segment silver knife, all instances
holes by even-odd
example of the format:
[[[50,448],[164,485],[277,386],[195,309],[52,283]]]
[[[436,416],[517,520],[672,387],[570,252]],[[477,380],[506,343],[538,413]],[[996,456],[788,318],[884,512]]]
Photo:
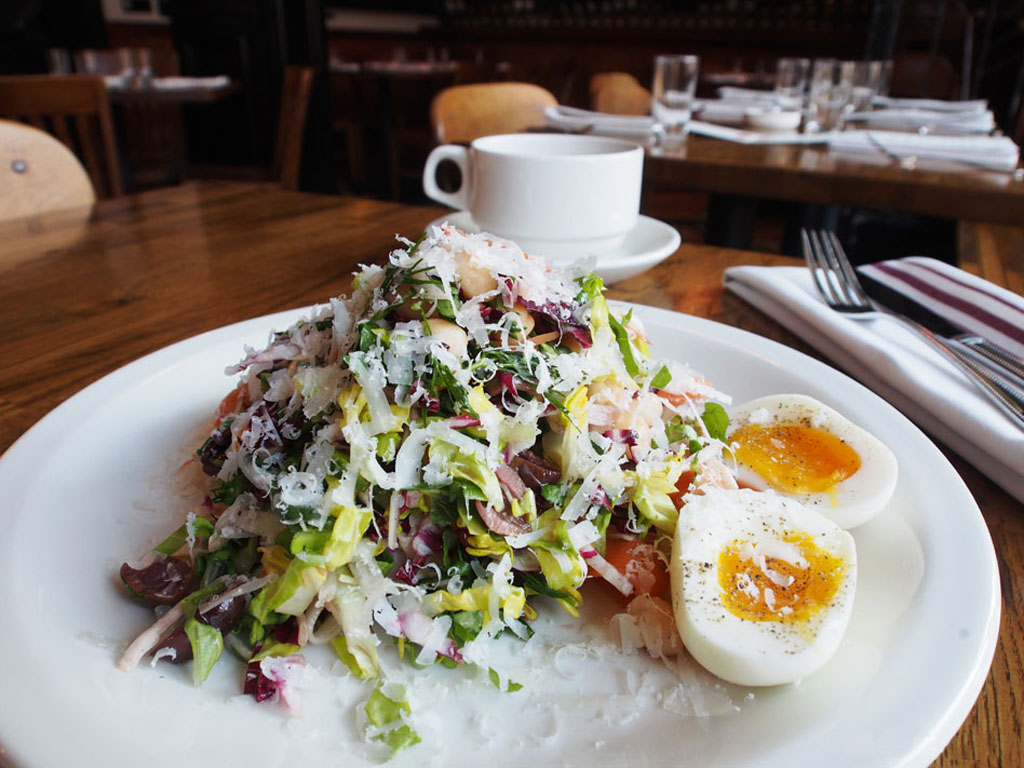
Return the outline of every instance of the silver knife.
[[[858,275],[866,292],[870,298],[885,308],[910,318],[938,336],[957,342],[960,350],[988,369],[1006,378],[1018,387],[1024,389],[1024,359],[1005,349],[999,345],[977,334],[966,332],[912,298],[874,279],[858,270]]]

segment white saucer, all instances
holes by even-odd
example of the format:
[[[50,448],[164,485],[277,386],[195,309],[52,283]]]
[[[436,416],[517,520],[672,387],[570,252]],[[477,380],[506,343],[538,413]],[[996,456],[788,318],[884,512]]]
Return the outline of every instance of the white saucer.
[[[641,215],[635,227],[627,235],[621,246],[611,252],[597,255],[594,270],[604,281],[606,285],[619,282],[647,270],[664,260],[678,249],[682,239],[677,230],[661,221]],[[481,231],[468,211],[454,211],[433,221],[427,226],[439,225],[447,222],[465,232],[475,233]]]

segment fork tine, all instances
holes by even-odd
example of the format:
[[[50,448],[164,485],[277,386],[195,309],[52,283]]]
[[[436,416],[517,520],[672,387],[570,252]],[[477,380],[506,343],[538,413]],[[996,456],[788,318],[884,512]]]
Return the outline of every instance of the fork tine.
[[[849,260],[840,242],[834,232],[828,231],[827,238],[831,244],[833,253],[843,276],[846,287],[859,304],[866,307],[871,307],[871,301],[864,290],[857,274]]]
[[[815,253],[816,260],[821,267],[823,278],[828,288],[831,300],[829,305],[835,308],[848,309],[854,305],[846,288],[844,278],[831,254],[824,240],[824,232],[812,230],[810,236],[812,247]]]
[[[831,306],[835,303],[833,287],[825,276],[826,268],[820,257],[820,250],[815,247],[816,243],[812,243],[811,237],[815,237],[815,233],[811,232],[810,236],[807,229],[801,229],[804,257],[817,289],[825,303]]]
[[[820,245],[822,252],[822,257],[828,266],[830,278],[836,283],[836,291],[842,305],[846,307],[856,307],[859,303],[856,295],[850,288],[847,280],[847,276],[843,271],[839,260],[828,237],[828,232],[824,230],[814,234]]]

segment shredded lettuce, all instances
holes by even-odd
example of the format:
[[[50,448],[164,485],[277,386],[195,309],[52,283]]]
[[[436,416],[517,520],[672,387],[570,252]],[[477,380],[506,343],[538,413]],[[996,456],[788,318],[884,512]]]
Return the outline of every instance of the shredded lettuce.
[[[193,664],[192,669],[194,686],[199,687],[207,679],[212,669],[222,654],[224,647],[223,635],[220,630],[215,627],[202,623],[195,618],[190,618],[185,623],[184,629],[191,646],[193,655]]]
[[[408,724],[407,719],[411,712],[404,686],[391,683],[387,684],[381,683],[374,688],[365,706],[365,710],[371,729],[371,739],[385,743],[391,754],[419,743],[421,739],[413,728]]]

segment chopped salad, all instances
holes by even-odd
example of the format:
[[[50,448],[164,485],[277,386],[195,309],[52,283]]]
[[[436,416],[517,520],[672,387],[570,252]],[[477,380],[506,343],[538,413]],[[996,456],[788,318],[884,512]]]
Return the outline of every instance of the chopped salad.
[[[288,683],[307,645],[328,645],[354,675],[371,682],[366,711],[373,737],[394,750],[418,742],[402,693],[383,679],[379,655],[388,643],[414,665],[488,665],[487,645],[501,634],[527,640],[540,603],[549,602],[578,617],[587,577],[604,580],[625,595],[657,598],[652,562],[668,551],[683,493],[720,470],[728,398],[680,363],[654,358],[637,317],[609,308],[600,278],[581,269],[563,271],[493,235],[464,233],[445,224],[393,251],[384,266],[366,266],[355,276],[351,297],[335,299],[226,370],[240,381],[221,403],[211,432],[194,457],[210,482],[201,504],[143,563],[123,564],[120,576],[131,595],[162,607],[158,619],[128,646],[118,665],[128,671],[146,657],[178,664],[189,660],[198,686],[227,650],[247,664],[243,690],[260,701],[295,696]],[[492,682],[514,690],[490,669]]]

